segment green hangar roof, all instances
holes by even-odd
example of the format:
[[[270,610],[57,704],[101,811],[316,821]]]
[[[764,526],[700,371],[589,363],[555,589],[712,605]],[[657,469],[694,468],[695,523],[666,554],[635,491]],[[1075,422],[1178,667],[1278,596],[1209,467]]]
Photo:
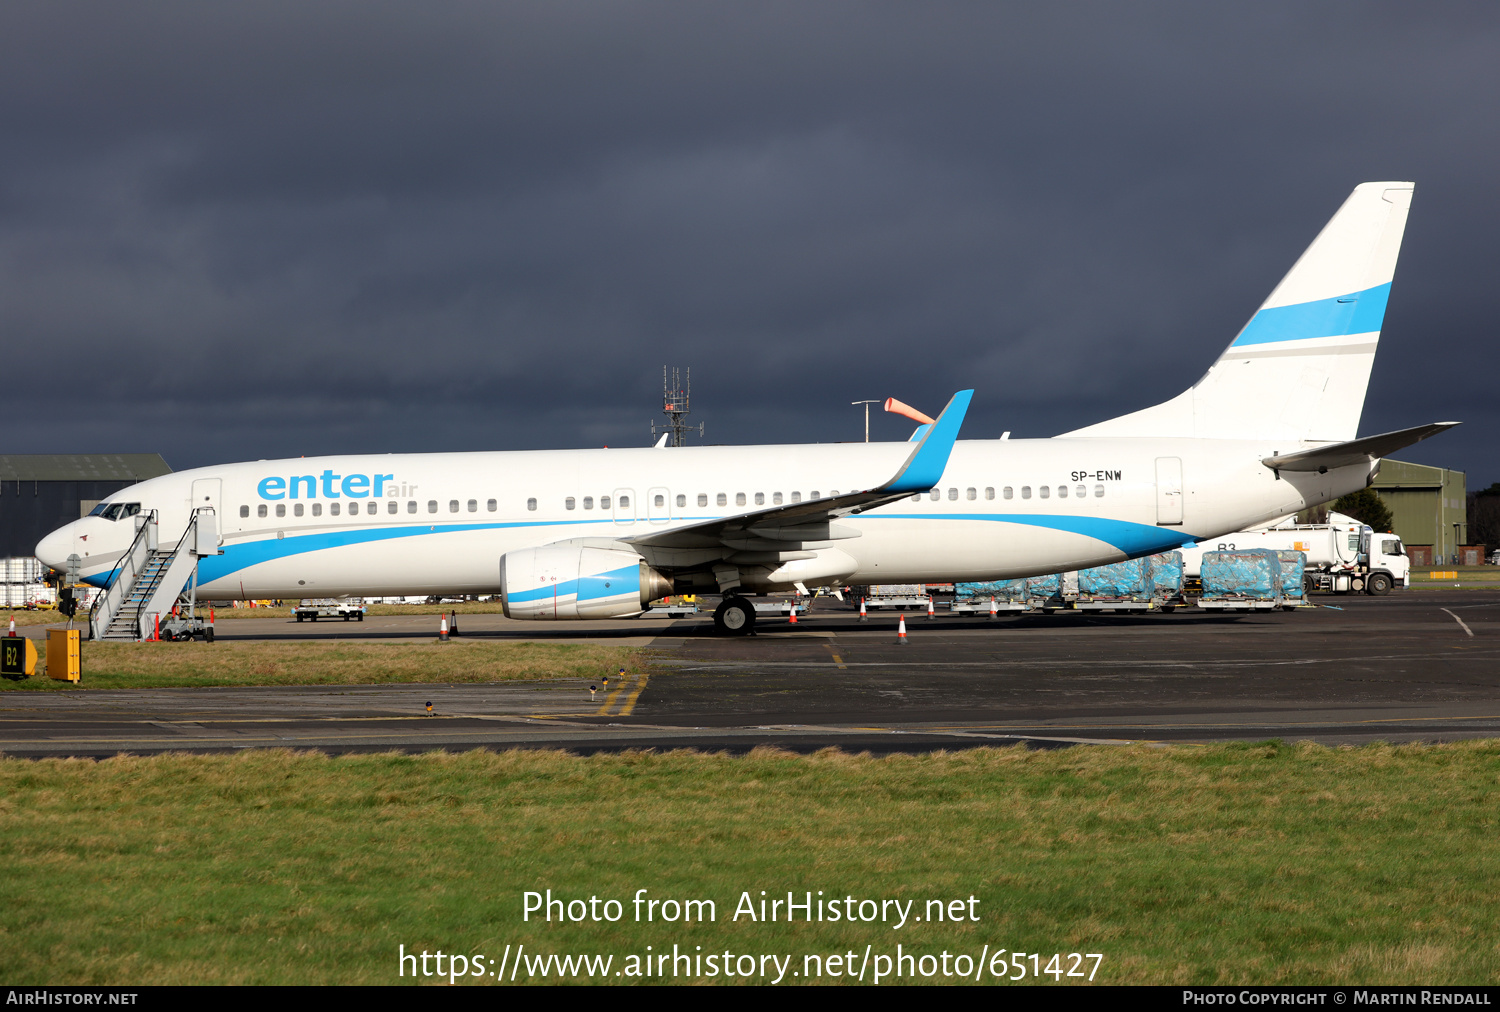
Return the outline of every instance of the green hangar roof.
[[[132,453],[128,454],[0,454],[0,481],[118,481],[135,482],[169,473],[173,471],[159,453]]]

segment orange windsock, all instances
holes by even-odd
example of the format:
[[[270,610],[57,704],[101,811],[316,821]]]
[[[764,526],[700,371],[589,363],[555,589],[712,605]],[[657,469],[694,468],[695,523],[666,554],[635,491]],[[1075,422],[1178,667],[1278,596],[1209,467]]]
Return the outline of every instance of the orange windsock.
[[[894,398],[888,398],[883,405],[886,412],[898,414],[909,418],[921,424],[933,424],[935,420],[924,413]]]

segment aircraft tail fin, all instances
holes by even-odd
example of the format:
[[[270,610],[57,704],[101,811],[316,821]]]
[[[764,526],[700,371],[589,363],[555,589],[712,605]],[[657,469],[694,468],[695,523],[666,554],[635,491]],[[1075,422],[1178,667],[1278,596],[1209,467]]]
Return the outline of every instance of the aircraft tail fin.
[[[1181,395],[1159,405],[1065,433],[1069,436],[1193,436],[1205,438],[1270,438],[1317,442],[1342,442],[1355,438],[1414,187],[1411,182],[1370,182],[1358,186],[1201,380]]]

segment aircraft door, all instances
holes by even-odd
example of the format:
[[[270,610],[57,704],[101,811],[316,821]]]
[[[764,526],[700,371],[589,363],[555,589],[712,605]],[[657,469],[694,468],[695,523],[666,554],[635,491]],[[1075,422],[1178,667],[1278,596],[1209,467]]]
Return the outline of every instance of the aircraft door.
[[[648,490],[646,507],[649,521],[655,524],[662,524],[670,521],[670,504],[671,500],[670,491],[663,487],[656,487]]]
[[[221,500],[222,480],[217,478],[195,479],[192,484],[190,510],[209,507],[215,511],[215,520],[222,524],[224,513],[221,507]]]
[[[614,489],[613,506],[614,521],[618,524],[629,524],[634,522],[636,518],[636,512],[635,495],[633,489]]]
[[[1183,484],[1181,459],[1176,457],[1156,458],[1156,499],[1158,518],[1157,525],[1179,525],[1183,523]]]

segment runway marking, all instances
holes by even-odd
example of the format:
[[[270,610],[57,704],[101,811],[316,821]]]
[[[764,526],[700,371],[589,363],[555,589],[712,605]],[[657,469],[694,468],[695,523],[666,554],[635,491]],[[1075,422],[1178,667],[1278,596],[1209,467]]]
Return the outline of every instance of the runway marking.
[[[630,715],[632,712],[641,693],[644,689],[649,681],[649,677],[645,672],[639,675],[635,689],[629,696],[626,702],[617,715]]]
[[[625,688],[625,684],[621,684],[619,687],[613,690],[608,694],[604,703],[596,712],[596,715],[608,715],[611,706],[613,706],[617,698]]]
[[[847,666],[839,654],[834,644],[832,642],[824,644],[830,651],[833,660],[838,668],[842,670],[847,670]]]
[[[1194,722],[1163,724],[1131,723],[1124,721],[1096,724],[1031,724],[1009,725],[975,725],[971,728],[1015,731],[1035,728],[1050,729],[1079,729],[1125,727],[1136,727],[1155,730],[1174,730],[1204,728],[1259,728],[1288,726],[1337,727],[1384,723],[1414,723],[1434,721],[1500,721],[1500,715],[1475,715],[1471,716],[1445,716],[1374,718],[1353,720],[1293,721],[1270,718],[1240,723],[1218,722]],[[924,730],[914,730],[909,733],[924,733],[947,728],[932,728]],[[954,731],[971,730],[968,728],[953,728]]]
[[[1458,616],[1454,612],[1447,608],[1441,608],[1450,615],[1458,624],[1469,637],[1473,637],[1474,633],[1466,623]]]

